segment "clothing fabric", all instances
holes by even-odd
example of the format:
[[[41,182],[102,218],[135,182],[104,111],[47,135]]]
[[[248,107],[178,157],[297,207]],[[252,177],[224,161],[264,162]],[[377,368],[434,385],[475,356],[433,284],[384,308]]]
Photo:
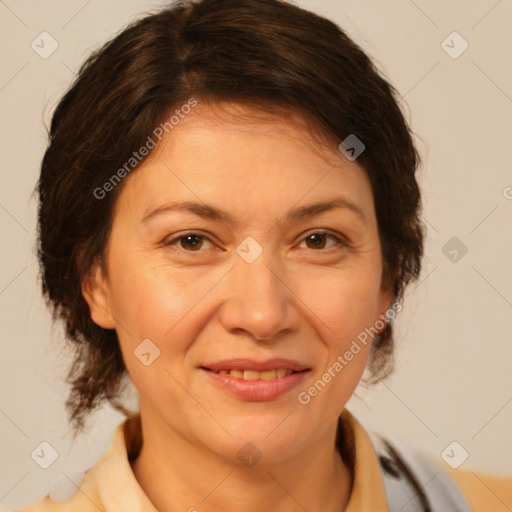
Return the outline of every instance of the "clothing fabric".
[[[402,443],[393,445],[389,440],[371,432],[370,436],[379,460],[389,508],[391,512],[443,512],[447,511],[458,512],[472,512],[471,507],[459,489],[455,481],[444,469],[440,462],[424,453],[418,452],[416,448]]]
[[[73,496],[67,502],[57,502],[47,496],[37,504],[18,510],[18,512],[121,512],[158,512],[137,482],[129,461],[136,459],[142,444],[142,435],[140,414],[126,420],[117,427],[107,452],[86,474],[83,482]],[[352,470],[353,484],[348,504],[345,512],[390,512],[386,490],[390,493],[390,485],[384,486],[387,474],[393,476],[394,469],[389,463],[389,457],[383,457],[375,443],[353,415],[346,408],[340,416],[337,441],[343,458]],[[466,470],[453,470],[446,465],[445,471],[452,476],[466,501],[475,512],[512,512],[512,478],[481,474]],[[402,512],[408,511],[406,502]],[[441,512],[454,512],[452,509]],[[424,482],[425,488],[430,484]]]

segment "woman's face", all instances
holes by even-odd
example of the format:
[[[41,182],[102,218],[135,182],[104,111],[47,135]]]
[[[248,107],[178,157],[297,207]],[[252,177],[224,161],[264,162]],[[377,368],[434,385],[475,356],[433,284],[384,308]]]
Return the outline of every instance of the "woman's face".
[[[83,285],[94,322],[117,331],[126,367],[138,391],[143,422],[224,457],[233,458],[248,441],[254,444],[270,463],[291,456],[310,446],[332,428],[360,379],[369,354],[370,338],[361,334],[371,327],[382,327],[382,315],[390,305],[391,292],[381,290],[382,259],[371,187],[363,168],[343,156],[335,145],[316,146],[307,131],[289,118],[264,117],[232,118],[219,110],[201,104],[164,137],[156,152],[127,179],[118,199],[106,254],[107,276],[98,271]],[[255,114],[249,108],[238,106],[236,113]]]

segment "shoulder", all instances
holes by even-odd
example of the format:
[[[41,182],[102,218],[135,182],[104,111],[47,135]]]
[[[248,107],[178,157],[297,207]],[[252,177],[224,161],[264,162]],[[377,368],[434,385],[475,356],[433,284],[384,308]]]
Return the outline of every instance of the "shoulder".
[[[449,467],[448,472],[455,481],[470,505],[475,512],[509,512],[512,508],[512,476],[502,476],[477,472],[469,470],[451,469]]]
[[[390,510],[401,510],[405,505],[409,506],[413,501],[418,510],[492,512],[510,512],[512,508],[512,477],[488,474],[467,470],[453,469],[440,459],[412,445],[394,440],[390,441],[372,433],[371,438],[382,466],[382,476]]]
[[[53,486],[49,494],[39,502],[26,508],[18,509],[12,512],[96,512],[106,510],[122,510],[156,512],[151,503],[140,487],[131,468],[130,460],[140,448],[141,440],[140,415],[126,420],[116,428],[107,451],[99,461],[86,472],[81,474],[81,478],[72,480],[65,476]]]
[[[75,483],[69,479],[64,479],[57,481],[50,492],[43,499],[36,503],[26,507],[14,510],[13,512],[93,512],[104,511],[103,502],[100,497],[99,486],[96,477],[96,471],[98,464],[86,472],[84,481],[78,481]]]
[[[12,512],[63,512],[67,509],[64,508],[66,504],[64,503],[59,503],[52,500],[47,495],[44,499],[37,503],[27,507],[19,509],[16,509]]]

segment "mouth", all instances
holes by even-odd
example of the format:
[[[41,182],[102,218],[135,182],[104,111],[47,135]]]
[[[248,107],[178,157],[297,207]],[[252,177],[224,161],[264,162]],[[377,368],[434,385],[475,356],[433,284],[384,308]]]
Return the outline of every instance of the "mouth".
[[[201,369],[221,375],[228,375],[234,378],[248,381],[261,380],[269,381],[283,378],[296,373],[303,373],[309,371],[309,369],[295,370],[283,368],[279,368],[262,371],[251,370],[247,369],[222,369],[217,371],[206,367],[201,367]]]
[[[199,368],[213,385],[232,396],[245,401],[265,401],[274,400],[287,393],[299,385],[312,369],[298,362],[284,359],[273,359],[262,362],[246,359],[231,359],[202,365]]]

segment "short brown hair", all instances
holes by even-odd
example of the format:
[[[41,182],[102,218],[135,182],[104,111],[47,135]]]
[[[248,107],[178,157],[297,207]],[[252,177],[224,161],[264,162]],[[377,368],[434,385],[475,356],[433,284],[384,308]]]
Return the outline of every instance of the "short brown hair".
[[[367,55],[335,23],[281,0],[204,0],[179,2],[135,22],[85,60],[76,79],[55,110],[39,178],[39,253],[43,290],[55,318],[64,319],[68,339],[75,345],[75,359],[67,379],[72,387],[66,405],[76,431],[82,429],[85,416],[104,400],[128,414],[118,399],[121,382],[126,370],[115,331],[101,328],[93,322],[81,291],[81,282],[94,263],[101,261],[111,227],[114,204],[123,183],[100,199],[93,192],[104,185],[173,111],[192,97],[207,101],[233,101],[270,110],[287,109],[310,119],[339,143],[353,133],[367,146],[357,161],[365,170],[372,185],[383,258],[383,285],[392,286],[395,301],[401,301],[405,286],[419,275],[423,245],[423,229],[420,220],[420,195],[415,175],[419,160],[411,132],[400,109],[396,90],[381,76]],[[369,366],[373,382],[388,374],[392,366],[392,322],[374,340]]]

